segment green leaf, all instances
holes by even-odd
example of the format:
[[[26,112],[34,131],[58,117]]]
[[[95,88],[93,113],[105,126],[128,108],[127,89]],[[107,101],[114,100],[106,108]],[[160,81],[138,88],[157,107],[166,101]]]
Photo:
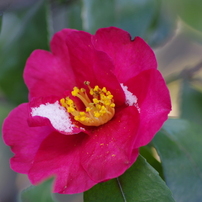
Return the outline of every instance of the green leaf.
[[[181,115],[180,116],[181,118],[186,119],[190,121],[195,122],[199,124],[202,124],[202,92],[198,90],[191,86],[190,82],[188,80],[184,79],[182,82],[181,98],[180,101],[181,101],[180,106]]]
[[[22,75],[26,60],[34,49],[48,49],[48,27],[46,17],[46,1],[38,1],[33,7],[27,10],[25,14],[19,13],[15,13],[15,18],[19,18],[17,26],[13,25],[13,29],[7,33],[8,37],[4,37],[3,41],[0,41],[1,46],[0,49],[0,68],[1,66],[0,82],[1,88],[7,97],[16,104],[27,101],[27,90],[23,81]],[[3,21],[2,33],[6,26]],[[6,15],[3,16],[6,18]],[[12,21],[9,22],[12,23]]]
[[[98,184],[88,191],[84,193],[84,201],[87,202],[135,202],[146,202],[144,201],[151,202],[174,202],[170,191],[165,184],[158,174],[146,161],[143,157],[139,156],[137,160],[133,166],[126,171],[123,175],[118,178],[110,180],[106,182],[100,183]]]
[[[173,194],[174,199],[178,202],[199,202],[202,198],[202,194],[201,190],[202,186],[202,160],[201,156],[202,152],[202,137],[201,139],[202,130],[201,126],[191,123],[187,121],[176,119],[170,119],[164,124],[163,128],[155,137],[153,141],[152,141],[161,159],[164,171],[164,176],[167,184],[171,190]]]
[[[31,186],[23,191],[22,190],[21,197],[22,202],[38,202],[56,202],[56,200],[52,198],[51,190],[53,179],[50,179],[37,186]]]
[[[144,146],[140,148],[140,153],[146,160],[159,174],[162,179],[164,178],[163,173],[162,166],[160,162],[156,160],[158,159],[155,158],[156,153],[156,149],[155,151],[154,147],[151,146],[151,144]]]

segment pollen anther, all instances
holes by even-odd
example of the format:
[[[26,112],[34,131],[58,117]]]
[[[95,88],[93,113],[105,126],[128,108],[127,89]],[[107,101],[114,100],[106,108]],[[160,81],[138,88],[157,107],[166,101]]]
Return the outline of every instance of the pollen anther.
[[[76,87],[74,87],[72,93],[71,91],[72,96],[77,97],[82,101],[85,106],[85,110],[81,111],[78,110],[73,100],[68,97],[60,99],[60,103],[74,118],[74,119],[84,125],[89,126],[99,126],[106,123],[107,122],[112,119],[115,113],[115,106],[113,98],[113,96],[110,91],[107,90],[106,87],[101,88],[97,85],[93,88],[90,87],[90,82],[85,80],[84,84],[88,86],[89,90],[89,95],[87,93],[85,89],[83,88],[80,89]],[[91,100],[89,97],[90,94],[91,98]]]

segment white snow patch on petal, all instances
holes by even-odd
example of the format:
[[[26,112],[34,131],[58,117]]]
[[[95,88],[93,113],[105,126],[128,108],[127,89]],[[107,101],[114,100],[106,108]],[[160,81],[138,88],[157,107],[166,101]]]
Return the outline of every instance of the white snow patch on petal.
[[[140,109],[138,105],[138,98],[132,93],[128,90],[128,87],[123,85],[123,83],[120,84],[124,92],[126,98],[126,102],[125,103],[129,106],[135,106],[137,109],[139,113],[140,111]]]
[[[51,123],[54,128],[60,131],[67,132],[72,132],[73,130],[73,125],[70,119],[70,117],[68,113],[65,109],[65,108],[60,105],[58,101],[54,102],[56,103],[50,104],[51,103],[42,104],[38,107],[36,107],[32,108],[31,115],[34,116],[39,116],[44,117],[49,119]]]

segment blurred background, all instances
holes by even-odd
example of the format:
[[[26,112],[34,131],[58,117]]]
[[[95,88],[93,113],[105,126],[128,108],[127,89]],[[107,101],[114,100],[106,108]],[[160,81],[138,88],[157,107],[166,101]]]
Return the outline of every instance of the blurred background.
[[[201,124],[202,122],[202,19],[202,0],[172,0],[168,1],[162,0],[48,0],[0,0],[0,23],[1,27],[0,40],[0,123],[2,124],[9,111],[21,103],[27,102],[27,90],[22,77],[23,70],[26,60],[34,49],[42,49],[49,50],[49,42],[53,34],[63,28],[73,28],[87,31],[93,34],[98,28],[112,26],[119,27],[129,32],[132,38],[136,36],[140,36],[152,47],[156,54],[159,69],[166,80],[171,94],[173,109],[169,116],[180,117]],[[12,155],[9,147],[5,146],[2,139],[0,139],[0,202],[15,202],[19,201],[19,192],[23,189],[30,185],[26,176],[14,172],[10,169],[9,160]],[[62,195],[56,194],[56,198],[60,201],[82,202],[82,194],[72,195]]]

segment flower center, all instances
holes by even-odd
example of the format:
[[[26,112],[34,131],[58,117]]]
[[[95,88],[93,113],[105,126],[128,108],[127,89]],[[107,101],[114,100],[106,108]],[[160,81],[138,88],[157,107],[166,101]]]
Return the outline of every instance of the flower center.
[[[68,112],[74,116],[74,119],[84,125],[89,126],[99,126],[111,120],[115,113],[115,106],[113,98],[113,96],[110,91],[108,91],[105,86],[102,89],[98,86],[97,85],[93,88],[90,87],[90,82],[86,81],[83,83],[88,86],[89,90],[89,94],[93,97],[90,99],[84,88],[78,89],[80,88],[74,87],[72,92],[71,92],[74,97],[78,97],[83,103],[85,106],[85,111],[79,111],[73,100],[68,97],[64,98],[63,97],[60,101],[61,105],[66,108]]]

